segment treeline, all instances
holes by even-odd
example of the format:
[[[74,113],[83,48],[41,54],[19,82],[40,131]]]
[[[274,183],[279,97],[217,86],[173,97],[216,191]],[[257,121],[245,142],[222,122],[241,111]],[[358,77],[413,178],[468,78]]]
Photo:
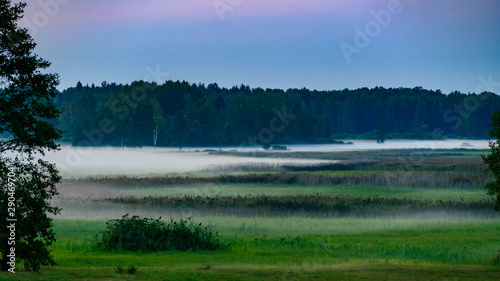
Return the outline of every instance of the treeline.
[[[362,88],[354,90],[318,91],[305,89],[291,89],[287,90],[254,88],[242,85],[238,87],[222,88],[215,84],[193,84],[183,81],[167,81],[162,85],[152,82],[136,81],[129,85],[102,82],[101,86],[83,86],[80,82],[74,87],[66,89],[57,96],[55,103],[62,113],[57,121],[58,128],[64,131],[64,140],[77,145],[110,146],[209,146],[271,144],[284,143],[331,143],[337,138],[349,138],[358,137],[382,140],[386,138],[442,138],[446,137],[487,138],[490,127],[490,117],[494,111],[500,110],[500,98],[495,94],[486,92],[479,94],[466,94],[454,92],[446,96],[439,91],[426,90],[419,87],[411,88]]]

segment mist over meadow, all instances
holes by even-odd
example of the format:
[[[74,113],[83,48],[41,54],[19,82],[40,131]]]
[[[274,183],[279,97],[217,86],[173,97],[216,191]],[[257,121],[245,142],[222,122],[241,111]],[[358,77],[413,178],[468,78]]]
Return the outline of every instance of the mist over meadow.
[[[500,0],[413,1],[409,0],[149,0],[23,1],[0,0],[0,269],[0,280],[194,280],[416,280],[499,280],[500,258],[500,164],[500,75],[499,68]]]
[[[181,173],[210,169],[211,167],[235,164],[256,163],[263,163],[280,165],[288,163],[309,164],[325,162],[319,159],[281,158],[277,156],[273,158],[262,158],[231,156],[212,154],[208,152],[227,151],[237,151],[249,153],[261,151],[265,151],[262,147],[256,146],[224,147],[186,147],[181,150],[175,147],[167,148],[156,148],[152,147],[136,148],[90,147],[75,147],[63,145],[61,150],[57,152],[47,152],[45,158],[57,164],[63,177],[75,177],[95,175],[137,175]],[[488,140],[389,140],[382,144],[376,142],[372,140],[352,140],[353,144],[292,145],[285,145],[289,149],[281,152],[341,151],[385,149],[488,149]],[[281,151],[273,151],[277,154]]]

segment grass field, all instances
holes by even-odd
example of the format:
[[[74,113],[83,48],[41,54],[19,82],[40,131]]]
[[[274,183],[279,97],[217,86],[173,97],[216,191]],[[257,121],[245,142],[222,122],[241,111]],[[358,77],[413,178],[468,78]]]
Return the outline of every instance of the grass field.
[[[57,267],[45,267],[37,274],[26,272],[20,266],[16,274],[0,273],[0,280],[498,280],[500,276],[500,215],[492,211],[492,201],[482,184],[492,178],[481,173],[484,167],[478,160],[478,152],[458,150],[454,151],[424,151],[421,157],[401,162],[395,158],[401,151],[370,152],[371,161],[343,163],[348,169],[339,166],[295,167],[287,171],[275,166],[276,172],[262,172],[263,166],[254,164],[244,167],[223,167],[213,175],[189,176],[156,175],[152,176],[66,179],[59,188],[61,194],[54,202],[67,210],[53,222],[58,241],[51,247]],[[215,251],[138,253],[126,252],[105,252],[95,247],[96,235],[105,229],[106,218],[117,218],[127,212],[144,216],[181,217],[194,216],[194,221],[213,226],[223,243],[231,245],[226,249]],[[390,175],[400,177],[390,185],[379,183]],[[323,184],[317,177],[324,179],[340,181],[334,184]],[[363,158],[354,152],[341,152],[355,159]],[[125,272],[131,266],[138,269],[133,275]],[[359,179],[375,181],[360,184]],[[324,158],[335,156],[329,152]],[[313,157],[322,157],[316,152]]]
[[[354,280],[361,278],[368,280],[426,280],[496,280],[500,273],[498,262],[500,226],[497,220],[480,220],[469,218],[451,220],[440,218],[423,220],[413,219],[341,219],[279,218],[255,218],[220,217],[197,220],[214,224],[221,232],[221,238],[232,246],[228,249],[217,252],[204,252],[184,253],[178,252],[156,253],[106,253],[95,249],[91,242],[96,232],[104,229],[105,220],[55,220],[54,228],[58,234],[58,241],[53,247],[54,256],[59,264],[54,268],[48,268],[37,274],[21,272],[14,275],[14,280],[225,280],[332,280]],[[135,274],[116,274],[116,267],[133,265],[139,268]]]

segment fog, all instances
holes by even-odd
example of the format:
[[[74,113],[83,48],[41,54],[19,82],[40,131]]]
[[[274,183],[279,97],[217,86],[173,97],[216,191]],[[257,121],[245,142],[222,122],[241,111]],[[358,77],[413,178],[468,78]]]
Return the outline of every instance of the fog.
[[[229,164],[256,163],[271,163],[275,164],[286,163],[315,163],[326,162],[321,160],[301,159],[259,158],[242,157],[215,155],[211,155],[207,152],[194,152],[194,150],[182,152],[176,151],[170,148],[80,148],[67,146],[63,146],[61,150],[56,152],[48,152],[44,159],[56,164],[63,177],[78,177],[90,175],[134,175],[155,174],[180,173],[203,170],[215,166]]]
[[[204,170],[214,166],[232,164],[255,163],[281,164],[298,163],[319,163],[323,160],[300,159],[259,158],[213,155],[203,151],[207,149],[217,150],[221,149],[225,151],[231,150],[246,151],[263,151],[262,147],[225,147],[183,148],[181,152],[176,148],[154,148],[150,147],[140,148],[95,148],[73,147],[65,145],[60,151],[47,153],[45,159],[56,164],[63,177],[77,177],[91,175],[133,175],[179,173]],[[488,149],[488,140],[389,140],[381,145],[372,140],[351,140],[352,144],[287,145],[290,151],[335,151],[381,149],[401,149],[418,148],[441,149],[467,148],[474,149]]]
[[[331,219],[384,219],[388,222],[392,220],[433,220],[437,219],[456,220],[498,220],[499,214],[491,210],[491,212],[475,212],[468,210],[446,210],[444,209],[426,210],[401,211],[396,209],[391,213],[378,214],[373,212],[373,209],[367,208],[365,212],[359,212],[355,214],[348,214],[340,217],[335,215],[327,216],[322,213],[315,214],[312,212],[307,213],[274,211],[270,212],[265,215],[257,215],[253,209],[247,209],[228,208],[216,211],[197,206],[188,206],[183,204],[176,206],[165,206],[145,204],[135,204],[113,203],[105,201],[56,200],[52,200],[53,205],[60,207],[64,210],[54,218],[61,219],[89,219],[94,220],[119,218],[126,214],[147,217],[180,218],[194,217],[197,218],[216,218],[237,217],[242,219],[251,218],[270,218],[279,220],[279,218],[307,218],[312,219],[316,218]]]
[[[329,144],[307,145],[290,145],[286,146],[292,151],[337,151],[360,150],[385,149],[456,149],[460,148],[475,149],[488,149],[489,140],[466,140],[450,139],[448,140],[386,140],[385,143],[377,143],[373,140],[346,140],[345,142],[351,142],[354,144]]]
[[[210,149],[228,151],[228,150],[249,151],[264,151],[259,147],[185,148],[181,151],[177,148],[120,148],[98,147],[86,148],[63,145],[60,151],[47,152],[44,159],[56,164],[64,178],[76,178],[84,176],[115,175],[145,175],[205,171],[210,168],[253,163],[262,163],[263,168],[267,164],[278,165],[295,163],[308,164],[322,163],[326,160],[278,158],[262,158],[242,157],[211,154],[203,150]],[[119,217],[126,213],[137,214],[145,216],[184,217],[193,215],[199,217],[210,215],[203,210],[183,207],[169,208],[131,204],[115,204],[105,201],[95,202],[96,199],[123,197],[134,195],[130,190],[110,186],[82,185],[67,186],[61,183],[58,188],[61,193],[53,201],[54,205],[62,207],[64,210],[57,218],[84,218],[91,219],[114,218]],[[488,140],[416,141],[412,140],[394,141],[390,140],[383,144],[379,144],[371,140],[352,140],[352,145],[341,144],[305,145],[286,145],[292,151],[335,151],[381,149],[397,149],[420,148],[443,149],[463,148],[482,149],[488,148]],[[458,214],[441,214],[441,217],[451,217]],[[421,214],[416,217],[429,218],[428,214],[422,216]]]

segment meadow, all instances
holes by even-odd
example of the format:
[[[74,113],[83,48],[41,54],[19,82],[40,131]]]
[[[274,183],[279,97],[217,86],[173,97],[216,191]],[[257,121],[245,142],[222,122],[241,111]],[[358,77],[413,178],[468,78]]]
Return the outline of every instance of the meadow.
[[[483,172],[485,167],[478,155],[486,151],[462,150],[386,150],[370,151],[253,153],[219,152],[214,155],[246,157],[278,157],[326,160],[320,163],[280,164],[273,163],[219,164],[203,170],[179,174],[161,174],[95,175],[65,178],[58,188],[61,194],[54,199],[54,204],[66,209],[53,220],[57,241],[51,249],[58,266],[43,268],[37,275],[20,269],[15,275],[2,273],[0,279],[15,280],[499,280],[500,269],[500,214],[493,212],[493,199],[486,194],[484,184],[493,178]],[[178,218],[193,217],[194,222],[210,225],[218,232],[220,240],[229,247],[217,251],[109,252],[96,247],[95,242],[106,226],[107,219],[120,217],[126,213],[147,217]],[[127,273],[127,268],[137,268],[135,272]]]

